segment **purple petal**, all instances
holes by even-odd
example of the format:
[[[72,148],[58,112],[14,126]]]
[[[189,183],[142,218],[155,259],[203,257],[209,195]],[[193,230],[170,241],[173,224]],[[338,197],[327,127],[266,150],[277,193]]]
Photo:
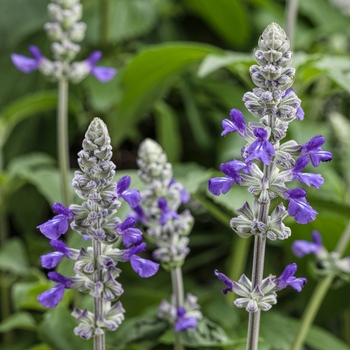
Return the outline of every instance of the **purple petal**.
[[[311,242],[309,242],[305,240],[297,240],[292,243],[292,250],[294,254],[295,255],[300,258],[307,254],[316,253],[318,250],[319,249],[317,245]]]
[[[123,245],[128,248],[129,247],[133,244],[138,245],[142,242],[142,233],[139,229],[135,228],[130,228],[123,232],[122,239]]]
[[[123,199],[129,204],[131,208],[135,208],[140,202],[141,199],[140,194],[138,190],[132,189],[133,190],[129,190],[123,191],[122,196]]]
[[[305,197],[307,193],[305,189],[301,188],[294,188],[296,189],[291,189],[287,191],[286,191],[285,195],[286,199],[290,200],[291,199],[299,199]]]
[[[321,248],[322,246],[322,238],[319,232],[315,230],[312,233],[312,239],[315,244],[319,247]]]
[[[290,202],[288,206],[288,211],[289,215],[293,216],[298,223],[302,224],[306,224],[316,219],[316,215],[319,213],[313,209],[307,202],[305,198],[297,200],[290,200]]]
[[[275,150],[273,146],[269,141],[263,139],[263,138],[259,138],[251,144],[248,149],[248,157],[244,160],[247,162],[254,160],[252,159],[257,159],[267,165],[270,163],[271,159],[275,152]],[[264,129],[260,129],[263,130],[266,132]]]
[[[119,197],[120,196],[121,196],[124,191],[128,189],[131,183],[131,177],[129,176],[123,176],[117,183],[117,187],[116,191]]]
[[[121,234],[128,229],[134,226],[136,222],[134,218],[128,217],[124,222],[120,223],[117,227],[117,231],[120,235]]]
[[[115,76],[117,72],[116,69],[107,67],[100,66],[98,67],[93,67],[91,70],[91,74],[95,76],[99,81],[104,83],[110,81]]]
[[[233,181],[235,180],[229,177],[219,177],[215,178],[209,179],[208,184],[208,190],[214,195],[219,196],[222,192],[222,194],[226,194],[231,188],[235,182]]]
[[[294,167],[293,170],[292,168],[293,172],[299,172],[306,167],[309,162],[309,158],[306,156],[304,156],[297,159]]]
[[[143,209],[140,205],[137,205],[137,206],[133,208],[133,212],[131,214],[132,216],[137,222],[146,223],[147,219],[147,217]]]
[[[27,74],[33,71],[38,69],[39,65],[39,63],[36,59],[27,57],[23,55],[17,54],[11,54],[11,59],[16,68],[23,72]]]
[[[254,129],[254,135],[258,138],[266,140],[268,135],[267,131],[263,128],[258,128]]]
[[[38,295],[37,299],[42,305],[48,308],[52,308],[56,306],[62,300],[64,293],[64,289],[65,289],[63,284],[57,284],[56,286]]]
[[[156,263],[146,259],[140,258],[140,257],[136,255],[132,255],[130,259],[130,262],[133,269],[139,276],[143,278],[147,278],[152,276],[157,272],[159,268],[159,264]]]
[[[219,279],[222,282],[226,285],[226,289],[225,287],[222,291],[222,293],[226,295],[228,291],[233,291],[233,281],[230,279],[225,275],[221,273],[217,270],[215,270],[214,273]]]
[[[226,163],[222,163],[220,166],[220,170],[226,175],[234,180],[236,183],[241,184],[241,176],[239,172],[240,170],[244,170],[247,168],[247,164],[241,161],[236,160],[232,160],[232,161]]]
[[[223,131],[220,136],[224,136],[228,133],[238,131],[238,133],[242,136],[244,136],[244,133],[246,129],[246,126],[243,114],[238,110],[234,109],[230,110],[231,121],[228,119],[224,119],[222,122]]]
[[[302,107],[301,106],[297,108],[297,110],[296,119],[303,120],[304,118],[305,113]]]
[[[177,310],[177,313],[178,319],[174,327],[174,331],[177,332],[183,331],[189,328],[195,329],[199,321],[196,318],[192,317],[186,317],[186,311],[183,307],[179,307]]]
[[[48,278],[53,281],[61,284],[65,286],[64,287],[68,289],[71,288],[72,283],[70,278],[63,276],[60,274],[54,271],[48,273]]]
[[[168,210],[167,203],[166,199],[164,198],[160,198],[158,201],[158,205],[159,209],[163,210],[161,211],[166,211]]]
[[[320,188],[323,185],[324,181],[323,177],[319,174],[305,173],[296,173],[295,175],[294,173],[293,179],[297,179],[300,183],[303,183],[310,187],[310,185],[316,188]]]
[[[53,247],[56,251],[64,254],[64,256],[68,257],[70,256],[69,249],[66,244],[62,241],[58,240],[51,240],[50,243],[51,247]]]
[[[102,58],[102,52],[100,51],[95,51],[90,54],[90,55],[85,61],[88,63],[91,68],[93,68],[98,61]]]
[[[276,281],[279,289],[283,289],[287,287],[288,285],[290,286],[299,292],[300,292],[307,281],[305,278],[298,278],[294,277],[294,273],[295,273],[297,269],[297,265],[294,263],[287,266],[279,278],[278,277]]]
[[[57,264],[61,261],[64,256],[64,254],[60,252],[52,252],[41,256],[41,266],[47,269],[52,269],[57,266]]]
[[[60,236],[68,231],[68,220],[66,216],[62,214],[61,214],[54,217],[50,220],[36,227],[40,229],[40,230],[43,235],[50,239],[52,239],[57,240]]]
[[[54,203],[52,206],[52,210],[58,214],[60,214],[64,215],[70,220],[74,219],[73,218],[73,212],[71,210],[60,203]]]
[[[185,204],[186,203],[190,200],[190,194],[184,189],[182,189],[180,193],[180,195],[181,203]]]
[[[41,50],[38,47],[34,45],[30,45],[28,51],[29,49],[29,51],[34,58],[40,63],[40,62],[43,58],[44,57],[42,53],[41,54]]]
[[[131,257],[134,255],[139,253],[140,252],[144,251],[146,247],[146,243],[142,242],[144,243],[139,244],[141,245],[134,246],[130,248],[125,250],[123,258],[124,262],[130,261]]]
[[[309,141],[303,145],[302,146],[302,154],[307,154],[311,151],[315,150],[322,146],[325,142],[326,140],[324,136],[320,135],[316,135]]]

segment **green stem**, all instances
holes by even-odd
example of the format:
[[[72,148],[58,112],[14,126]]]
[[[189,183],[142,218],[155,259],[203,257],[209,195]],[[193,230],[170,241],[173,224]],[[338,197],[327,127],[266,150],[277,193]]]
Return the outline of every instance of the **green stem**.
[[[299,350],[302,346],[309,330],[315,318],[324,298],[328,291],[333,281],[334,276],[329,276],[318,282],[315,288],[301,319],[298,330],[293,343],[290,350]],[[350,239],[350,221],[347,226],[339,240],[335,249],[335,252],[339,253],[339,257],[343,254],[347,246]]]
[[[103,315],[103,299],[99,297],[94,297],[94,313],[95,327],[97,327],[96,323],[101,315]],[[105,339],[104,334],[99,334],[94,336],[94,350],[105,350]],[[101,242],[97,241],[98,240],[93,239],[93,246],[94,258],[97,262],[99,257],[102,253],[102,247]],[[102,270],[100,269],[94,273],[94,282],[96,283],[100,281],[102,281]]]
[[[175,299],[176,309],[183,306],[184,302],[184,296],[183,279],[182,274],[181,267],[173,267],[175,268],[171,268],[171,275],[173,294],[175,295]],[[183,350],[184,348],[181,342],[180,338],[179,333],[175,332],[175,335],[174,350]]]
[[[298,8],[298,0],[288,0],[286,10],[286,23],[285,25],[287,37],[289,38],[290,42],[290,49],[292,50],[294,42],[294,35],[295,31],[296,23]]]
[[[242,271],[244,271],[246,264],[248,254],[251,241],[250,239],[242,239],[238,238],[240,239],[233,240],[231,257],[230,267],[229,278],[234,281],[238,280],[242,274]]]
[[[60,175],[62,198],[63,204],[68,207],[70,203],[70,196],[69,173],[69,158],[68,135],[68,90],[69,86],[66,78],[62,77],[58,83],[58,101],[57,124],[57,129],[58,155]]]

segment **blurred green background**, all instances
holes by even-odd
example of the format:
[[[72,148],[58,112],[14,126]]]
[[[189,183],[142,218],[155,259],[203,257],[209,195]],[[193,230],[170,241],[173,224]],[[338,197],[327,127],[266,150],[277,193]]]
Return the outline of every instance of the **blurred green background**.
[[[107,123],[113,145],[118,179],[130,169],[135,187],[141,188],[136,175],[136,158],[138,145],[146,137],[151,137],[161,144],[174,166],[176,180],[183,183],[193,197],[188,206],[195,218],[195,225],[190,237],[191,252],[184,265],[185,290],[198,296],[204,315],[223,328],[231,341],[222,348],[241,349],[246,332],[247,312],[233,308],[234,295],[224,296],[213,272],[215,268],[234,278],[241,273],[251,274],[251,241],[242,243],[229,227],[229,220],[249,196],[245,189],[234,187],[227,195],[213,198],[206,190],[208,177],[219,176],[218,165],[239,156],[243,143],[237,135],[220,136],[222,119],[227,118],[230,108],[241,109],[249,122],[254,118],[244,109],[242,95],[254,87],[248,73],[259,36],[268,24],[275,22],[284,27],[286,1],[272,0],[82,0],[84,15],[88,28],[78,59],[83,60],[93,50],[102,50],[104,54],[101,64],[117,68],[119,73],[110,83],[102,84],[91,76],[78,85],[71,85],[69,95],[69,135],[71,168],[77,168],[76,158],[88,124],[97,115]],[[72,304],[85,305],[89,300],[67,292],[63,301],[56,309],[47,311],[36,300],[36,295],[50,286],[40,265],[40,255],[51,251],[47,240],[35,227],[52,216],[50,206],[60,200],[56,150],[56,85],[49,82],[38,72],[26,75],[16,70],[10,59],[10,53],[27,54],[28,45],[38,45],[51,60],[50,44],[42,27],[48,21],[46,0],[0,0],[0,248],[1,298],[0,349],[5,350],[91,350],[91,342],[82,341],[72,333],[77,322],[68,314]],[[262,315],[261,350],[288,350],[300,318],[317,281],[311,272],[309,258],[297,259],[291,255],[290,245],[294,239],[310,239],[312,230],[319,230],[328,249],[334,248],[350,217],[350,5],[348,1],[309,0],[300,2],[294,41],[294,58],[291,66],[297,68],[294,89],[302,102],[306,119],[290,123],[288,137],[302,144],[318,133],[327,137],[324,148],[333,152],[334,157],[331,163],[321,164],[317,170],[326,180],[320,190],[308,189],[308,201],[319,213],[315,221],[307,225],[298,225],[290,218],[285,223],[292,228],[292,237],[286,241],[268,243],[265,273],[279,275],[288,263],[297,262],[299,267],[297,275],[307,277],[309,281],[301,294],[289,288],[279,294],[278,304],[271,311]],[[107,336],[108,349],[171,349],[171,335],[160,326],[136,334],[132,321],[139,317],[153,316],[162,298],[169,298],[171,286],[168,274],[162,270],[150,280],[142,280],[127,266],[122,266],[123,272],[120,280],[125,292],[121,299],[125,309],[127,322],[117,331]],[[350,286],[345,284],[330,290],[318,314],[304,349],[327,350],[350,349]],[[234,265],[238,246],[248,250],[241,260],[242,266]],[[71,245],[80,246],[81,242],[77,234],[70,231],[66,236]],[[69,263],[62,263],[58,271],[72,276]]]

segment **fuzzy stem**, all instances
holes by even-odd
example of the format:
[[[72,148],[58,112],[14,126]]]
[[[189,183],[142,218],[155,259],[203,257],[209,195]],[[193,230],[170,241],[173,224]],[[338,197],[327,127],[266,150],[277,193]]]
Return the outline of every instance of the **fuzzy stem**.
[[[184,296],[183,279],[181,267],[177,266],[178,267],[171,268],[171,276],[173,293],[175,296],[176,309],[179,307],[183,306],[184,302]],[[179,333],[175,332],[175,335],[174,350],[183,350],[184,348],[180,340]]]
[[[98,319],[100,315],[103,315],[103,299],[99,297],[95,297],[94,300],[94,313],[95,327],[97,328],[96,324]],[[104,334],[94,335],[94,350],[105,350],[105,339]],[[97,241],[98,240],[93,239],[93,244],[94,260],[97,261],[99,256],[101,255],[102,247],[101,242]],[[102,280],[102,271],[103,270],[99,269],[94,273],[94,282],[96,283]]]
[[[68,179],[69,171],[69,159],[68,136],[68,90],[69,86],[66,78],[62,77],[58,83],[58,101],[57,124],[57,131],[58,153],[62,197],[63,204],[68,207],[70,203],[70,198],[69,177]]]
[[[333,281],[334,277],[330,275],[319,281],[315,288],[307,306],[301,319],[298,330],[293,343],[290,350],[299,350],[303,344],[306,336],[315,318],[325,296]],[[350,238],[350,221],[340,238],[335,249],[335,252],[339,253],[339,257],[343,254],[349,242]]]
[[[298,0],[288,0],[286,10],[286,24],[285,22],[286,33],[290,41],[290,45],[292,51],[293,48],[293,43],[296,23],[298,7]]]
[[[264,264],[265,257],[266,237],[258,235],[255,236],[254,245],[253,266],[252,275],[252,291],[258,285],[260,285],[263,278]],[[249,314],[247,342],[246,350],[258,350],[258,345],[260,322],[260,315],[261,311],[259,309],[257,312]],[[267,223],[268,218],[268,214],[270,203],[260,203],[259,205],[258,220],[262,222]],[[272,166],[268,166],[264,165],[264,178],[269,180]]]

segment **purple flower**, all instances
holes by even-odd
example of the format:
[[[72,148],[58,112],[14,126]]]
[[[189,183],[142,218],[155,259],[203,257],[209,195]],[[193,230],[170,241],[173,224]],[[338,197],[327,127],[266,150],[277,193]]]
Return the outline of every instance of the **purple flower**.
[[[309,204],[305,199],[306,191],[302,188],[298,188],[294,189],[288,190],[285,193],[285,199],[289,200],[288,211],[289,215],[293,216],[298,223],[302,224],[306,224],[312,221],[316,218],[317,212]]]
[[[135,208],[140,202],[140,195],[139,191],[133,189],[129,190],[128,189],[131,183],[131,179],[130,176],[123,176],[117,183],[117,187],[116,191],[119,199],[119,197],[121,197],[133,208]]]
[[[23,72],[27,74],[35,70],[39,69],[44,60],[44,56],[42,54],[40,50],[37,46],[31,45],[28,50],[34,58],[30,58],[19,54],[13,54],[11,55],[11,59],[16,68]]]
[[[316,254],[323,248],[321,236],[319,232],[317,231],[313,231],[312,234],[312,239],[313,243],[305,240],[297,240],[292,243],[292,250],[295,255],[300,258],[304,256],[305,255],[313,253]]]
[[[183,331],[189,328],[193,328],[192,329],[196,328],[198,321],[195,317],[186,317],[186,311],[184,307],[178,307],[177,310],[177,321],[174,327],[174,331],[177,332]]]
[[[238,110],[233,108],[230,112],[231,121],[228,119],[224,119],[222,122],[223,131],[220,136],[224,136],[228,133],[237,131],[243,138],[246,128],[246,126],[243,114]]]
[[[240,170],[242,170],[246,173],[250,173],[250,163],[247,164],[241,161],[237,160],[232,160],[231,162],[220,164],[220,169],[227,177],[220,177],[209,179],[208,184],[208,189],[212,194],[217,196],[221,194],[226,194],[230,189],[234,183],[241,184],[242,182],[241,177]]]
[[[299,292],[300,292],[307,281],[306,278],[298,278],[294,277],[294,275],[297,269],[297,266],[294,262],[293,264],[287,265],[280,277],[276,279],[276,283],[279,290],[283,289],[287,287],[288,285]]]
[[[89,68],[90,73],[96,77],[100,82],[107,82],[111,80],[115,75],[117,71],[113,68],[106,67],[100,66],[99,67],[95,66],[98,61],[102,58],[102,52],[100,51],[94,51],[85,61]]]
[[[141,222],[139,223],[145,224],[147,221],[147,217],[143,209],[140,205],[138,205],[134,207],[132,212],[130,214],[129,212],[129,217],[135,218],[136,222]]]
[[[117,226],[117,233],[122,236],[122,240],[123,244],[125,247],[129,247],[133,244],[138,245],[142,242],[142,232],[138,229],[133,227],[136,223],[135,219],[130,217],[131,218],[128,218]]]
[[[158,206],[161,211],[160,219],[159,221],[162,226],[164,226],[170,218],[177,220],[179,217],[177,213],[169,208],[168,208],[166,199],[164,198],[160,198],[158,201]]]
[[[332,160],[332,156],[331,152],[321,150],[321,146],[325,143],[326,140],[324,136],[318,135],[313,137],[310,141],[302,145],[301,152],[301,156],[309,155],[307,156],[309,156],[314,167],[318,166],[320,162],[327,162],[331,160]]]
[[[186,203],[190,200],[190,194],[187,192],[185,188],[182,188],[180,191],[180,197],[181,203],[185,204]],[[175,183],[175,180],[176,179],[172,178],[168,185],[168,188]]]
[[[305,115],[304,111],[300,105],[297,109],[296,118],[297,119],[302,120],[304,119],[304,115]],[[287,89],[282,97],[283,98],[289,94],[290,93],[295,93],[293,89],[292,88],[288,88],[290,89]]]
[[[159,264],[146,259],[141,258],[138,256],[136,254],[142,251],[146,248],[146,244],[145,243],[141,243],[141,244],[130,248],[124,251],[124,261],[130,261],[132,269],[142,278],[147,278],[152,276],[157,272],[159,268]]]
[[[217,270],[214,271],[215,274],[221,282],[223,282],[226,286],[227,287],[222,290],[222,293],[226,295],[228,291],[232,292],[234,284],[232,280],[230,279],[225,275],[221,273]]]
[[[69,289],[72,287],[72,283],[70,278],[62,276],[56,272],[49,272],[48,276],[51,281],[57,282],[57,285],[51,289],[48,290],[38,295],[37,300],[44,306],[48,308],[52,308],[56,306],[62,299],[64,293],[64,289]]]
[[[271,159],[275,152],[273,145],[267,140],[268,134],[266,130],[262,128],[257,128],[254,130],[254,134],[257,138],[249,147],[247,151],[249,156],[244,160],[247,162],[251,161],[254,159],[258,159],[262,162],[267,165],[270,163]]]
[[[41,264],[44,268],[48,269],[52,269],[61,261],[63,257],[72,258],[71,249],[66,246],[65,243],[59,240],[52,240],[51,239],[50,244],[56,251],[41,256]]]
[[[68,222],[73,219],[73,212],[69,209],[59,203],[55,203],[52,207],[53,211],[59,214],[55,216],[50,220],[36,227],[40,229],[42,234],[44,234],[47,238],[51,239],[56,240],[63,234],[67,232],[68,228]]]
[[[319,174],[306,173],[302,173],[301,170],[306,167],[306,166],[309,162],[308,156],[304,156],[299,158],[298,158],[294,167],[292,170],[292,180],[297,179],[299,182],[304,183],[308,186],[312,185],[316,188],[320,188],[322,185],[324,181],[323,177]]]

